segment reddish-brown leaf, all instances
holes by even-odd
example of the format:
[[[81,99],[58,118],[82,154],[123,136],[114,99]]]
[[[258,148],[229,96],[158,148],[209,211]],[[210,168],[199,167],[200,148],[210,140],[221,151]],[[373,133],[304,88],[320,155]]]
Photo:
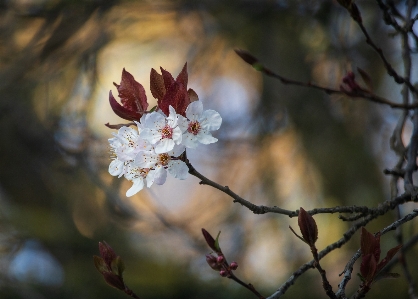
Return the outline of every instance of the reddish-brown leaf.
[[[316,223],[312,216],[309,214],[301,207],[299,211],[298,220],[298,224],[300,228],[302,235],[304,239],[310,246],[314,246],[315,243],[318,237],[318,231]]]
[[[402,246],[403,245],[399,245],[393,248],[388,251],[385,258],[378,264],[377,268],[377,272],[378,272],[393,258]]]
[[[366,282],[372,282],[376,273],[377,267],[377,262],[373,254],[368,254],[363,256],[362,257],[362,261],[360,267],[360,272]]]
[[[216,252],[218,251],[215,245],[215,239],[211,236],[209,232],[203,228],[202,229],[202,233],[206,241],[206,242],[210,248]]]
[[[129,120],[138,120],[141,118],[141,114],[137,112],[129,110],[118,103],[113,96],[112,91],[110,91],[109,94],[109,102],[111,107],[115,114],[124,119]]]
[[[362,255],[364,255],[373,254],[375,258],[376,262],[380,260],[380,252],[381,254],[380,245],[380,233],[376,236],[375,236],[369,232],[363,227],[362,226],[361,237],[361,247]]]
[[[176,82],[183,84],[184,88],[187,89],[188,80],[187,63],[188,62],[186,62],[182,70],[179,74],[176,79]]]
[[[253,56],[252,54],[245,50],[239,49],[235,49],[236,54],[247,63],[251,65],[258,63],[258,59]]]
[[[148,104],[146,96],[145,91],[142,85],[136,81],[132,75],[123,68],[122,75],[121,84],[119,85],[115,83],[113,84],[117,87],[119,94],[123,107],[129,110],[134,111],[142,115],[148,108]]]
[[[174,82],[167,91],[162,101],[158,103],[160,109],[167,115],[169,114],[169,106],[171,105],[175,109],[176,113],[185,116],[185,112],[190,102],[188,94],[186,90],[183,85],[177,82]]]
[[[151,92],[154,98],[158,99],[158,102],[162,100],[166,92],[163,76],[158,73],[155,69],[151,69],[150,78],[150,86]]]
[[[172,75],[167,71],[161,67],[160,66],[160,70],[161,70],[164,83],[166,91],[168,91],[168,90],[170,87],[175,81]]]
[[[190,102],[198,101],[199,99],[197,94],[194,90],[190,88],[187,92],[189,97]]]

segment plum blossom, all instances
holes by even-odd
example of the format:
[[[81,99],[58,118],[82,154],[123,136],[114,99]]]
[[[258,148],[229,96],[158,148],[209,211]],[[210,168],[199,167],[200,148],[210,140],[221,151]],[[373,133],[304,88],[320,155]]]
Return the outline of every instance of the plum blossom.
[[[182,144],[189,148],[197,148],[198,143],[207,144],[217,142],[218,139],[211,135],[210,131],[214,131],[219,129],[222,123],[222,119],[219,113],[213,110],[209,110],[203,111],[203,106],[201,101],[195,101],[190,103],[186,110],[186,116],[189,120],[187,128],[184,132],[182,138]]]
[[[138,126],[137,129],[125,126],[119,129],[117,133],[113,133],[114,137],[109,139],[108,139],[112,152],[117,156],[118,160],[124,162],[129,161],[134,159],[138,152],[145,150],[150,150],[151,146],[147,140],[140,138],[140,132],[142,131],[142,127],[140,123],[136,122]]]
[[[188,168],[186,164],[181,160],[176,158],[180,156],[184,151],[185,147],[181,145],[175,145],[172,150],[165,153],[156,153],[155,150],[140,152],[137,156],[135,160],[135,164],[139,167],[151,169],[154,169],[155,173],[153,173],[155,183],[161,185],[165,183],[167,175],[167,169],[170,174],[176,178],[183,180],[187,178],[188,172]]]
[[[132,196],[137,193],[143,189],[145,184],[149,189],[154,182],[155,170],[147,168],[141,168],[137,166],[134,162],[130,162],[127,164],[125,178],[129,180],[133,183],[132,187],[126,192],[126,196],[128,197]]]
[[[182,116],[177,114],[173,107],[169,106],[169,115],[167,118],[162,112],[153,112],[146,115],[145,119],[141,117],[141,123],[144,128],[140,135],[140,137],[150,142],[155,148],[155,153],[159,154],[168,152],[173,150],[174,146],[180,144],[182,140],[182,133],[187,127],[187,120]]]

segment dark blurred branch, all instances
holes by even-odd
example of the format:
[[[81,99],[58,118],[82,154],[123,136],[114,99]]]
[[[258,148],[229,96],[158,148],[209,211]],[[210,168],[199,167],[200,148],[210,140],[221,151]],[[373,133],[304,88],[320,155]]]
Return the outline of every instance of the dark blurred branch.
[[[339,90],[331,88],[321,86],[311,82],[304,82],[290,79],[278,74],[261,64],[258,59],[248,52],[243,50],[235,50],[236,53],[246,62],[253,66],[257,70],[263,73],[268,76],[275,78],[281,81],[281,83],[288,85],[292,85],[312,88],[323,91],[327,94],[338,94],[345,95],[351,98],[361,98],[369,100],[373,102],[390,106],[391,108],[402,109],[413,109],[418,107],[418,103],[414,104],[402,104],[394,103],[384,98],[374,94],[366,90],[354,90],[356,91]],[[248,59],[249,56],[252,59]]]
[[[247,284],[242,281],[238,278],[232,273],[231,272],[231,276],[229,278],[233,280],[244,287],[249,290],[253,293],[260,299],[265,299],[265,297],[260,294],[251,283]]]
[[[385,67],[389,76],[393,77],[396,83],[400,84],[404,84],[416,95],[418,95],[418,91],[417,90],[412,84],[410,81],[409,77],[403,77],[399,75],[388,61],[384,54],[382,49],[376,45],[374,41],[371,38],[366,28],[365,28],[361,19],[356,18],[352,18],[359,26],[361,30],[366,38],[366,43],[372,47],[378,54],[384,64]],[[402,29],[401,27],[400,30]]]

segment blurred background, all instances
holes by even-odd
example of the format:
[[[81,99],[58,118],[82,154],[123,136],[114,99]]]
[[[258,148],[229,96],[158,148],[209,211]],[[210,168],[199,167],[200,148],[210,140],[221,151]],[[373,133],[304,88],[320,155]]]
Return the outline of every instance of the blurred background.
[[[389,149],[389,139],[400,112],[361,100],[332,96],[313,90],[283,85],[278,81],[261,75],[236,56],[233,48],[247,49],[267,66],[281,75],[338,89],[343,76],[359,66],[372,76],[375,92],[395,102],[400,100],[400,88],[386,75],[381,62],[364,41],[364,37],[345,11],[335,1],[237,0],[115,1],[107,0],[0,0],[0,298],[19,298],[125,298],[125,294],[107,286],[93,264],[92,256],[98,253],[98,241],[106,240],[126,263],[125,282],[142,298],[254,298],[253,294],[211,270],[205,262],[205,254],[210,252],[201,235],[202,226],[214,235],[221,231],[221,245],[228,260],[238,262],[237,276],[255,285],[265,297],[272,294],[299,266],[312,258],[307,246],[294,237],[287,226],[297,227],[297,220],[275,214],[255,215],[224,194],[208,186],[201,186],[195,176],[183,181],[170,178],[164,186],[153,186],[128,199],[124,194],[132,183],[111,176],[107,171],[110,160],[108,141],[113,131],[103,125],[127,123],[113,114],[108,102],[109,89],[117,95],[113,82],[120,83],[122,69],[126,68],[145,88],[152,108],[154,101],[149,90],[149,72],[162,66],[176,77],[187,60],[190,86],[197,92],[206,109],[216,109],[223,117],[222,128],[214,134],[220,142],[188,151],[189,160],[202,174],[230,188],[253,203],[290,209],[355,205],[375,206],[390,197],[389,182],[382,171],[395,165],[396,157]],[[381,13],[374,1],[357,1],[367,28],[396,69],[402,69],[400,39],[383,23]],[[340,280],[338,275],[359,246],[359,233],[344,248],[327,255],[323,264],[335,289]],[[320,250],[339,239],[350,224],[339,220],[337,215],[317,215]],[[324,298],[319,275],[308,270],[283,298]],[[407,298],[407,283],[402,279],[375,285],[369,297]],[[377,231],[395,220],[395,213],[390,213],[368,225],[369,231]],[[416,278],[418,266],[416,245],[406,257]],[[382,252],[397,244],[392,233],[382,238]],[[403,227],[406,239],[418,231],[412,222]],[[360,281],[355,275],[348,286],[348,295],[356,289]],[[410,135],[411,127],[409,123],[404,130],[405,141]],[[405,213],[417,206],[407,204],[401,210]]]

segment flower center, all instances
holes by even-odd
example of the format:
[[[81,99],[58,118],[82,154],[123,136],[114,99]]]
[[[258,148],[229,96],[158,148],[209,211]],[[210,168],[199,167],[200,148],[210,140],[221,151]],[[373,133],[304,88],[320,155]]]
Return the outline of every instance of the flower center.
[[[148,174],[150,170],[149,168],[141,168],[139,171],[139,175],[143,177],[143,178],[147,178],[146,177]]]
[[[167,166],[169,161],[170,161],[170,156],[166,153],[162,153],[164,154],[159,154],[158,157],[158,163],[163,166]]]
[[[173,130],[170,126],[166,125],[165,127],[159,130],[162,135],[162,139],[167,138],[167,139],[171,139],[172,137]]]
[[[197,135],[199,132],[201,128],[201,126],[199,122],[197,121],[193,121],[189,123],[187,131],[192,134]]]

